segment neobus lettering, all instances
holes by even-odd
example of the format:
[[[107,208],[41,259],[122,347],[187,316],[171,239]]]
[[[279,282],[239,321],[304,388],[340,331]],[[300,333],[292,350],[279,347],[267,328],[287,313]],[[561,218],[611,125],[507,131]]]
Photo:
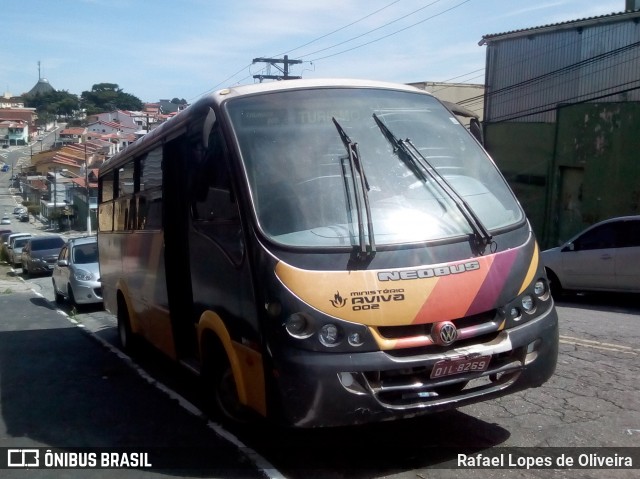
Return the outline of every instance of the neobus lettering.
[[[393,281],[418,279],[444,276],[463,273],[480,269],[480,265],[478,261],[473,261],[471,262],[458,264],[433,268],[429,268],[416,270],[400,271],[386,271],[378,273],[378,279],[381,281]]]

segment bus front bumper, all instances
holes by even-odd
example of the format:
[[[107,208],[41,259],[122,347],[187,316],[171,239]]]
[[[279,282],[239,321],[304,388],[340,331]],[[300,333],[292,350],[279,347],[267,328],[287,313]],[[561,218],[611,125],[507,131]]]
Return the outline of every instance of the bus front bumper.
[[[532,387],[540,386],[551,377],[555,369],[558,351],[558,320],[555,308],[551,307],[546,313],[520,326],[503,331],[487,342],[435,354],[426,353],[410,356],[394,356],[385,352],[343,353],[321,353],[289,349],[276,364],[278,385],[276,390],[281,391],[279,413],[284,423],[300,427],[316,427],[348,425],[411,417],[454,408],[498,397]],[[447,358],[480,357],[490,357],[488,368],[481,372],[468,372],[431,379],[431,372],[435,364]]]

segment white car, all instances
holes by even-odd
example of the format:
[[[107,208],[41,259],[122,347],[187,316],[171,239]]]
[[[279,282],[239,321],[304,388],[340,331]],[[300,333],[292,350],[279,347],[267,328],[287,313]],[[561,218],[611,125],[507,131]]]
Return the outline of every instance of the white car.
[[[640,292],[640,216],[625,216],[606,220],[589,227],[562,245],[542,252],[542,258],[551,286],[552,292],[559,293],[565,290],[587,291]]]
[[[52,282],[56,302],[60,304],[66,299],[73,305],[96,303],[102,303],[102,286],[100,282],[100,273],[98,257],[97,238],[93,236],[71,239],[62,248],[52,272]]]
[[[3,216],[1,220],[0,219],[0,224],[5,225],[10,225],[11,223],[11,219],[7,216]]]

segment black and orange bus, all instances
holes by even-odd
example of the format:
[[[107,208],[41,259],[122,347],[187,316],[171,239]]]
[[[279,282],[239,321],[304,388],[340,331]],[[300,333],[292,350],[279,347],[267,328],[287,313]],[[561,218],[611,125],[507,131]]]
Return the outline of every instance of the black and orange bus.
[[[143,339],[199,375],[212,403],[224,417],[242,419],[247,412],[298,427],[331,426],[394,419],[453,408],[541,385],[554,373],[558,347],[557,316],[532,229],[512,191],[485,150],[444,105],[428,93],[403,85],[351,80],[293,80],[221,89],[204,97],[103,164],[99,176],[99,252],[105,307],[117,317],[120,338],[125,349]]]

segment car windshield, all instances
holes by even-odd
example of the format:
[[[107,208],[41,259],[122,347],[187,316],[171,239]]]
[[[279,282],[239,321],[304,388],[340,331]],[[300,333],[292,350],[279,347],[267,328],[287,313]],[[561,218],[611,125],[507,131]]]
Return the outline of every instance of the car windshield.
[[[64,240],[61,238],[47,238],[45,239],[41,239],[36,241],[32,241],[32,245],[31,247],[32,251],[47,250],[53,249],[60,248],[64,245]]]
[[[75,246],[72,250],[73,260],[74,264],[83,264],[98,263],[98,254],[97,243],[91,243],[89,244],[84,244]]]
[[[494,164],[451,112],[431,96],[419,93],[381,89],[331,89],[327,88],[271,93],[230,100],[227,106],[243,160],[258,222],[263,232],[276,242],[293,246],[347,246],[360,244],[359,237],[373,235],[378,245],[438,240],[474,234],[474,227],[460,205],[460,197],[470,212],[489,231],[515,224],[523,220],[523,212]],[[408,161],[381,130],[382,124],[400,140],[409,140],[421,161]],[[447,182],[442,182],[427,172],[430,168]]]
[[[26,237],[27,238],[19,238],[15,239],[13,245],[14,249],[17,248],[21,248],[28,242],[30,238]]]

